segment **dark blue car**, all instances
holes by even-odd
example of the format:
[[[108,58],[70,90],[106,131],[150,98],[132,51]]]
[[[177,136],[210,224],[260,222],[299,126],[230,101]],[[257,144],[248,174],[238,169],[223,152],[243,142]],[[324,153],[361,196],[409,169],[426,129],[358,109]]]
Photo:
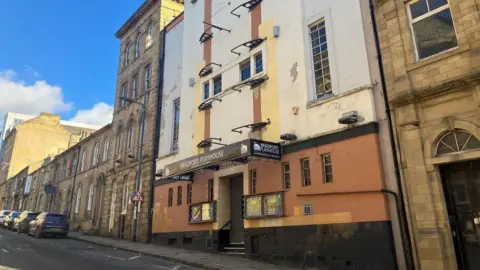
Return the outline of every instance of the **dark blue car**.
[[[36,219],[30,222],[29,227],[28,234],[34,235],[37,239],[48,235],[51,236],[57,236],[63,238],[67,237],[69,229],[69,224],[67,216],[62,214],[44,212],[38,215]]]

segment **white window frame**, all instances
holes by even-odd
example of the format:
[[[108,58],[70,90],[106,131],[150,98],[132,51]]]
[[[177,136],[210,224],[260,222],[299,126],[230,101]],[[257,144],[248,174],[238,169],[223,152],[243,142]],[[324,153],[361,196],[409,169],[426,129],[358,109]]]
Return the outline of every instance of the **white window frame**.
[[[207,80],[203,82],[202,87],[202,100],[206,100],[210,99],[211,95],[211,81],[209,80]],[[208,83],[208,95],[209,96],[205,97],[206,90],[205,92],[205,87]]]
[[[149,24],[146,37],[144,38],[146,39],[145,48],[149,48],[152,45],[153,41],[153,22]]]
[[[135,58],[138,58],[140,56],[141,46],[141,36],[142,35],[138,34],[135,45]]]
[[[135,100],[137,98],[139,85],[138,82],[138,73],[134,75],[132,81],[132,87],[131,98]]]
[[[122,214],[126,214],[128,205],[128,181],[125,180],[126,183],[123,184],[122,199]]]
[[[151,64],[150,64],[145,67],[145,80],[144,84],[145,82],[144,88],[145,86],[145,92],[147,92],[151,86]]]
[[[126,143],[126,150],[129,151],[132,149],[133,143],[133,123],[130,123],[127,130]]]
[[[82,152],[81,160],[81,164],[80,171],[83,172],[86,168],[86,157],[87,153],[86,153],[87,151],[86,150],[88,149],[84,148]]]
[[[129,57],[130,55],[130,45],[129,43],[126,47],[124,55],[124,59],[123,66],[125,67],[129,65],[130,61]]]
[[[96,166],[98,164],[99,158],[99,144],[97,141],[94,146],[93,154],[92,159],[92,166]]]
[[[87,207],[87,211],[91,211],[92,209],[93,202],[93,198],[94,192],[93,183],[90,183],[88,196]]]
[[[108,160],[109,144],[109,137],[107,137],[109,136],[105,137],[103,150],[103,161],[107,161]]]
[[[308,94],[308,98],[307,103],[328,98],[328,97],[317,98],[316,93],[316,87],[314,71],[313,56],[310,33],[310,25],[320,20],[324,20],[325,24],[329,57],[329,62],[331,79],[332,87],[332,93],[329,97],[337,95],[339,92],[340,86],[338,80],[336,69],[336,62],[333,32],[334,30],[332,23],[331,14],[331,10],[332,9],[328,8],[324,10],[309,17],[305,19],[303,31],[304,39],[305,60],[307,64],[307,69],[308,83],[309,87],[307,88]]]
[[[77,189],[76,203],[75,206],[75,214],[78,214],[80,209],[81,199],[82,194],[80,193],[82,193],[81,186]]]
[[[127,97],[127,82],[126,82],[120,87],[122,87],[121,90],[121,97],[124,98],[122,97]],[[123,106],[126,104],[125,100],[121,99],[120,103],[122,107]]]
[[[409,21],[409,27],[411,32],[411,36],[415,53],[415,57],[416,61],[423,61],[458,48],[459,44],[458,37],[455,25],[455,21],[453,19],[453,15],[450,4],[450,0],[446,0],[447,4],[443,6],[433,10],[428,11],[427,13],[420,16],[414,19],[412,17],[410,6],[420,0],[413,0],[406,3],[406,7]],[[457,46],[451,48],[435,54],[420,59],[418,50],[415,36],[415,32],[413,28],[413,24],[419,21],[438,13],[445,10],[445,9],[449,9],[452,17],[453,23],[453,27],[457,41]],[[427,8],[430,10],[428,0],[426,0]]]

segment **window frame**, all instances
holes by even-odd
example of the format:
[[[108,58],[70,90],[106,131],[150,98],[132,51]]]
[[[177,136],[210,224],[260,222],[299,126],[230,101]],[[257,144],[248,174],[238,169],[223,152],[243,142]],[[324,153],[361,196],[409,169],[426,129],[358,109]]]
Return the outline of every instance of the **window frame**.
[[[76,198],[75,202],[76,201],[74,212],[76,214],[78,214],[80,210],[81,199],[82,193],[81,186],[79,186],[77,190]]]
[[[122,193],[121,211],[121,214],[126,214],[128,207],[128,179],[125,178],[124,181]]]
[[[217,95],[221,93],[223,89],[222,86],[222,74],[220,74],[216,76],[212,79],[213,91],[213,96]],[[220,88],[218,92],[216,92],[216,86],[218,86],[219,84],[219,88]],[[219,81],[215,81],[219,79]]]
[[[146,49],[150,47],[152,45],[153,41],[153,22],[151,22],[148,27],[147,30],[147,34],[145,38],[146,42],[145,43],[145,47]]]
[[[102,161],[104,162],[108,161],[108,156],[110,141],[109,143],[109,138],[107,135],[104,140],[103,148],[103,152]]]
[[[312,185],[311,176],[311,168],[309,160],[309,158],[302,158],[301,160],[300,158],[301,166],[302,182],[302,186],[310,186]],[[305,162],[308,162],[308,168],[305,168]],[[308,171],[308,176],[306,175],[306,171]]]
[[[423,61],[442,54],[458,48],[459,47],[459,43],[457,31],[455,26],[455,22],[454,17],[450,4],[450,0],[445,0],[448,2],[443,6],[439,7],[433,10],[430,10],[428,0],[425,0],[427,7],[428,11],[424,14],[419,16],[414,19],[412,15],[410,6],[415,3],[416,3],[422,0],[412,0],[405,2],[405,6],[407,10],[408,21],[411,34],[412,44],[414,48],[416,62]],[[450,14],[452,18],[452,25],[455,35],[457,42],[457,46],[453,47],[437,53],[433,54],[423,58],[420,58],[419,52],[419,48],[417,46],[414,28],[413,29],[413,24],[417,22],[425,19],[443,11],[450,8]]]
[[[214,200],[214,179],[210,179],[208,180],[207,193],[208,191],[207,196],[208,202],[213,202]]]
[[[80,172],[82,172],[86,170],[87,156],[87,151],[86,147],[82,150],[81,161]]]
[[[133,138],[134,134],[133,127],[133,123],[130,123],[127,129],[126,144],[126,148],[127,152],[132,150],[133,148]]]
[[[146,92],[152,87],[151,84],[151,64],[149,64],[145,66],[144,71],[145,71],[144,82],[145,92]]]
[[[210,80],[207,80],[207,81],[203,83],[202,94],[203,92],[203,100],[208,100],[210,97]]]
[[[309,56],[309,60],[311,68],[312,79],[313,85],[313,100],[319,100],[328,98],[334,96],[334,90],[333,79],[332,70],[333,72],[332,63],[332,52],[329,40],[331,39],[328,29],[327,20],[326,16],[319,16],[317,19],[312,21],[307,24],[307,29]],[[326,77],[323,71],[326,67],[328,67],[330,80],[330,90],[324,90],[323,94],[319,94],[318,89],[317,80],[315,72],[316,70],[314,65],[319,64],[321,65],[322,74],[321,78],[323,82],[322,86],[325,86],[325,79]],[[319,27],[323,27],[325,34],[325,42],[320,44],[320,33],[318,37],[319,45],[318,44],[319,52],[316,54],[314,54],[314,48],[317,46],[313,46],[313,33],[311,29],[313,26]],[[326,46],[327,57],[326,58],[328,66],[324,65],[323,60],[324,62],[323,56],[318,63],[315,62],[315,55],[322,55],[322,45]],[[323,26],[320,25],[323,23]]]
[[[255,75],[260,74],[264,72],[263,57],[263,52],[261,51],[253,55],[253,59],[255,64]],[[260,57],[261,65],[260,64],[261,69],[259,72],[259,68],[258,61],[257,57]]]
[[[139,85],[138,80],[138,73],[137,73],[133,75],[132,81],[132,85],[131,98],[135,100],[137,98],[138,94]]]
[[[285,162],[283,163],[282,164],[282,172],[283,188],[286,189],[290,189],[291,187],[291,173],[290,162]],[[288,172],[285,167],[287,166],[288,164]],[[288,173],[288,179],[287,181],[286,176]],[[288,182],[288,186],[287,184]]]
[[[90,183],[88,196],[87,205],[87,209],[85,210],[90,211],[91,211],[93,207],[94,190],[93,183]]]
[[[92,154],[92,167],[96,166],[99,162],[99,143],[97,142],[95,142],[94,148]]]
[[[178,151],[179,136],[180,120],[180,106],[181,106],[180,102],[180,98],[178,98],[173,101],[173,119],[172,138],[172,146],[171,151],[173,152]],[[177,117],[178,114],[178,119]]]
[[[187,203],[188,205],[192,203],[193,189],[192,184],[190,183],[188,184],[187,185]]]
[[[257,173],[256,169],[254,169],[249,171],[250,189],[250,195],[256,195]]]
[[[182,190],[182,186],[181,185],[177,187],[177,206],[181,206],[182,204],[182,198],[183,194]]]
[[[134,55],[135,59],[139,57],[140,56],[141,48],[141,34],[138,34],[137,37],[135,45],[135,50]]]
[[[123,67],[125,67],[129,65],[130,61],[129,56],[130,58],[130,50],[131,44],[127,44],[125,49],[124,56]]]
[[[252,70],[251,57],[247,57],[249,58],[239,63],[240,79],[240,81],[245,81],[251,78],[252,78]],[[243,71],[245,69],[241,67],[244,66],[245,68],[248,63],[249,74],[248,77],[244,78],[243,77]]]
[[[331,153],[326,153],[321,155],[323,170],[323,182],[327,184],[330,183],[332,183],[334,181],[333,174],[333,163],[331,155]],[[330,167],[330,173],[327,173],[327,167]],[[329,181],[328,176],[329,174],[331,177],[331,179]],[[327,161],[327,156],[330,162],[328,164]]]
[[[169,188],[168,191],[168,207],[172,207],[173,205],[173,188]]]

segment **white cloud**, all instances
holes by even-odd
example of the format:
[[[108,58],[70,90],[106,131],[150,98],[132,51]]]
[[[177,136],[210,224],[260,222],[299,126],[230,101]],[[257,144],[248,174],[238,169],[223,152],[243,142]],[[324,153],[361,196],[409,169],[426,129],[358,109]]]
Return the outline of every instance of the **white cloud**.
[[[111,122],[113,114],[113,107],[103,102],[101,102],[94,105],[91,109],[85,110],[79,110],[73,118],[68,121],[71,121],[88,124],[93,125],[102,126],[107,124]]]
[[[4,70],[0,72],[0,113],[13,112],[36,115],[42,112],[50,112],[55,113],[68,111],[72,109],[72,103],[68,103],[64,101],[61,87],[48,84],[45,80],[37,80],[32,84],[28,84],[21,80],[17,80],[17,73],[12,70]]]

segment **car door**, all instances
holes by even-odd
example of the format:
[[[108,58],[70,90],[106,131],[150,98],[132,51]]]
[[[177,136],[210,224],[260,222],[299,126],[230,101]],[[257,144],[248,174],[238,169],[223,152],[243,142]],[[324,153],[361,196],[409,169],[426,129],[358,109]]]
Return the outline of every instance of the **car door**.
[[[42,221],[41,220],[43,215],[44,215],[43,213],[39,215],[30,223],[30,232],[31,234],[35,234],[36,231],[39,225]]]

